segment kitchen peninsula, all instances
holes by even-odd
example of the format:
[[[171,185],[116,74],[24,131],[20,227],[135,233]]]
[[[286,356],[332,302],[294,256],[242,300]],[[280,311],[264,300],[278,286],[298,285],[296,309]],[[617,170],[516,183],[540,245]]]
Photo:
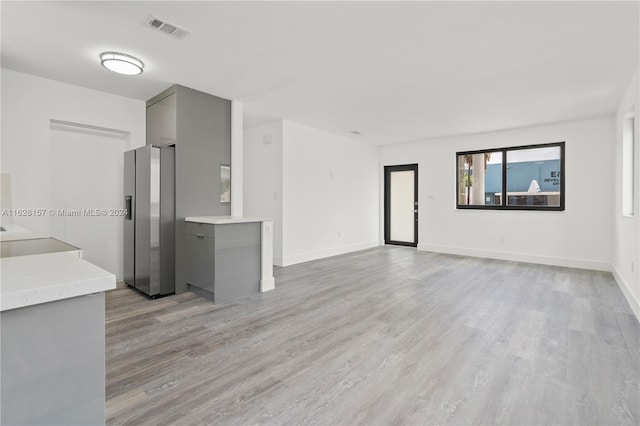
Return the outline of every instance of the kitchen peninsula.
[[[104,292],[115,287],[115,276],[83,259],[83,250],[51,238],[38,238],[0,242],[3,256],[0,260],[1,278],[0,306],[1,336],[1,424],[104,424],[105,408],[105,316]]]
[[[187,236],[187,283],[190,291],[217,302],[222,302],[271,290],[275,285],[273,274],[273,222],[267,219],[229,216],[185,217]]]

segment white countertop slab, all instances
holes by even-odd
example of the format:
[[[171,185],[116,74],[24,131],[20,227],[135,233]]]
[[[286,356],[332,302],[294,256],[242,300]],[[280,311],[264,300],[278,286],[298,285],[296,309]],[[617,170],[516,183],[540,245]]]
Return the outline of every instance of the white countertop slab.
[[[47,236],[35,233],[19,225],[9,222],[11,223],[2,223],[1,225],[6,231],[0,231],[0,241],[8,241],[28,239],[46,238]]]
[[[270,219],[260,218],[256,218],[237,216],[202,216],[200,217],[186,217],[185,220],[187,222],[191,222],[209,224],[229,224],[240,223],[261,222],[265,222],[270,221]]]
[[[49,302],[110,290],[116,288],[116,280],[115,275],[80,258],[77,252],[61,252],[54,253],[4,258],[0,259],[0,311],[4,311]]]
[[[77,253],[79,258],[83,258],[83,253],[81,249],[53,238],[38,238],[36,239],[23,239],[8,241],[0,241],[0,258],[46,254],[60,252],[67,252],[72,251]]]

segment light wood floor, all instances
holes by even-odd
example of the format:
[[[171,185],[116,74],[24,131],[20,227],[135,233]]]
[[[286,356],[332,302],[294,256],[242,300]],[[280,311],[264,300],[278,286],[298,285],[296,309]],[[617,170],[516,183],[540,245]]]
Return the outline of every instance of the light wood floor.
[[[593,425],[640,424],[640,326],[609,273],[435,254],[401,247],[382,247],[275,270],[277,290],[231,303],[215,305],[190,293],[151,301],[124,286],[107,294],[107,424],[347,424],[588,424]]]

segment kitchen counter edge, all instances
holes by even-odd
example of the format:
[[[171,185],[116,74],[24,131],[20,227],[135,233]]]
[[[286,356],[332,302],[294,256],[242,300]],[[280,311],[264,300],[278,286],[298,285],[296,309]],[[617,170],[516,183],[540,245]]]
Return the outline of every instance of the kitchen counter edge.
[[[268,222],[272,219],[260,218],[245,217],[237,216],[201,216],[199,217],[186,217],[184,222],[189,222],[218,225],[221,224],[247,223],[256,222]]]
[[[0,308],[2,312],[34,305],[107,291],[116,288],[116,279],[115,275],[79,257],[77,252],[61,252],[26,256],[9,257],[0,259],[1,273],[0,302]]]

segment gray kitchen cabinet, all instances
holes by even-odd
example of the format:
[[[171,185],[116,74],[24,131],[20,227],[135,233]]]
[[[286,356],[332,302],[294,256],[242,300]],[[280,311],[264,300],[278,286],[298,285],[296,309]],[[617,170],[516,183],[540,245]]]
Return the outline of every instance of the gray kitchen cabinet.
[[[153,102],[149,102],[147,106],[146,115],[147,119],[146,124],[147,145],[152,145],[161,146],[175,144],[177,137],[177,105],[176,100],[177,96],[175,92],[171,92],[159,98],[153,98]]]
[[[104,292],[4,311],[0,315],[2,325],[1,342],[1,402],[0,423],[4,425],[103,425],[105,421],[105,343]]]
[[[218,224],[187,223],[187,282],[191,291],[212,300],[217,303],[255,294],[260,293],[261,259],[261,230],[259,222],[248,223]]]
[[[187,265],[188,263],[187,278],[189,284],[194,285],[215,295],[215,289],[214,285],[215,279],[215,264],[214,260],[215,246],[213,236],[206,236],[200,233],[189,233],[187,240],[187,248],[188,252]]]

